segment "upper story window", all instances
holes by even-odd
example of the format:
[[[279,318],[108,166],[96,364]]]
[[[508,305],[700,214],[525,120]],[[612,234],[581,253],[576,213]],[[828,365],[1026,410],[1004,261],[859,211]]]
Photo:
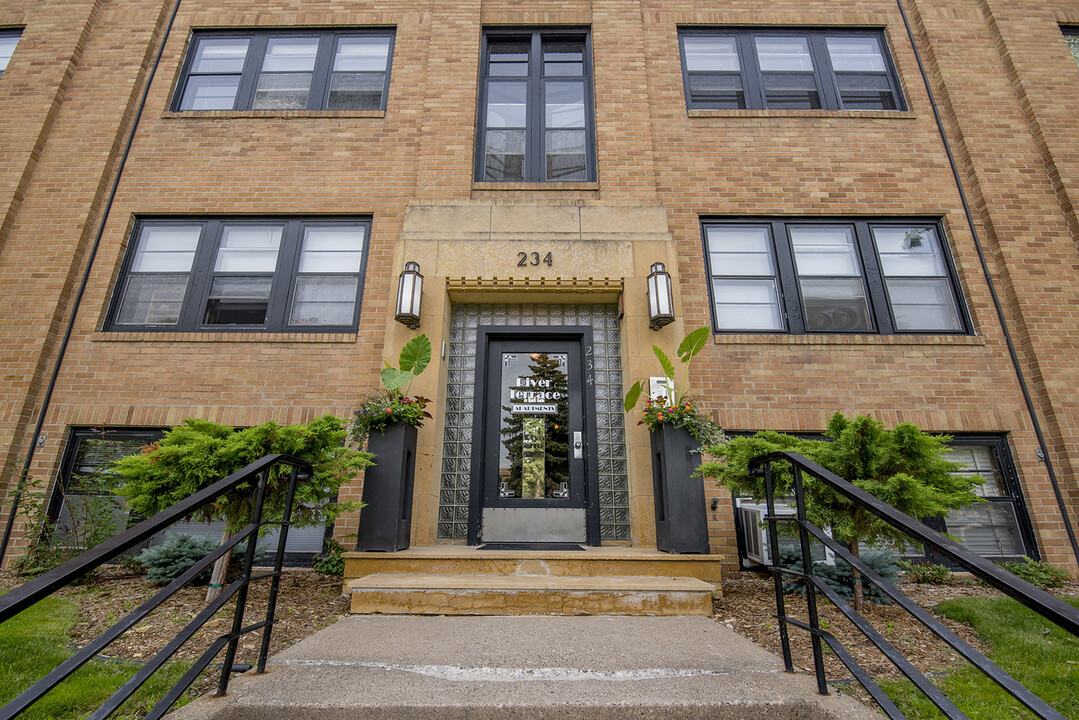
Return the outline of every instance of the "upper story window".
[[[1078,64],[1079,62],[1079,26],[1067,26],[1061,28],[1067,43]]]
[[[1,78],[12,56],[21,35],[21,29],[10,30],[0,29],[0,76]]]
[[[225,33],[221,32],[200,32],[193,35],[174,105],[174,110],[385,110],[394,35],[389,31],[323,31]]]
[[[687,104],[690,109],[794,109],[901,110],[905,108],[883,32],[868,30],[708,29],[684,29],[679,33]]]
[[[482,70],[475,178],[482,181],[592,181],[596,179],[591,72],[591,47],[587,31],[489,31],[485,33],[482,51]]]
[[[135,230],[115,296],[107,328],[114,330],[229,330],[317,331],[350,330],[357,326],[363,282],[363,273],[370,222],[365,220],[233,219],[195,219],[191,220],[142,220]]]
[[[939,226],[931,222],[856,220],[787,220],[720,221],[703,223],[706,262],[709,270],[714,324],[716,331],[815,333],[962,333],[967,331],[955,282]]]

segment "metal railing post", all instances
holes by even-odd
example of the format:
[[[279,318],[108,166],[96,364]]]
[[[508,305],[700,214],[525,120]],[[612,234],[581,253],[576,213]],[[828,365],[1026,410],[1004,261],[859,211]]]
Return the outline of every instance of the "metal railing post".
[[[775,515],[774,489],[771,463],[764,463],[764,477],[768,519],[767,519],[770,548],[770,558],[772,562],[772,571],[774,582],[778,620],[784,666],[787,672],[794,671],[787,625],[781,568],[779,561],[779,546],[777,526],[774,519]]]
[[[265,621],[257,664],[256,673],[261,674],[265,672],[265,667],[269,651],[273,626],[275,619],[275,610],[288,533],[291,523],[291,516],[294,498],[298,477],[298,469],[292,465],[289,480],[289,486],[280,527],[278,546],[275,556],[274,565],[269,591]]]
[[[257,528],[261,525],[263,506],[271,470],[268,468],[260,473],[254,500],[252,523],[256,529],[249,537],[247,549],[245,554],[242,585],[237,594],[233,626],[227,647],[217,691],[218,697],[226,694],[241,631],[246,607],[247,596],[258,538]]]
[[[813,581],[813,563],[808,533],[805,526],[807,519],[806,515],[801,468],[794,464],[792,468],[794,481],[799,537],[804,575],[803,582],[806,594],[809,623],[812,629],[810,633],[818,693],[824,695],[829,694],[824,670],[818,613],[816,587]]]

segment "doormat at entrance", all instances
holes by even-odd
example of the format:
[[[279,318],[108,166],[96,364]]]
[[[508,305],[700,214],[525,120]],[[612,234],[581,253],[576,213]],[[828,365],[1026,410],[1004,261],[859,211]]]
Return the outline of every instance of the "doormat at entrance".
[[[540,542],[531,543],[527,542],[512,542],[508,543],[488,543],[478,546],[478,550],[517,550],[540,551],[584,551],[583,547],[576,543]]]

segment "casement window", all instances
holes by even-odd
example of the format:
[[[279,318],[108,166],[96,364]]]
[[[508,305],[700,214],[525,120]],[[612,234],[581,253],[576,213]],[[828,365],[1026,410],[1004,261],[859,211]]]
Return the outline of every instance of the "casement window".
[[[0,29],[0,77],[2,77],[15,50],[17,44],[21,36],[21,30],[15,29]]]
[[[385,110],[394,35],[389,31],[334,30],[280,32],[200,32],[193,35],[173,108],[178,111],[218,110]]]
[[[935,222],[896,220],[826,220],[768,219],[708,221],[702,223],[715,330],[721,332],[861,333],[965,333],[968,329],[941,229]]]
[[[687,106],[691,109],[790,109],[905,110],[896,73],[882,31],[867,30],[712,29],[682,29],[679,35]]]
[[[1067,43],[1078,64],[1079,62],[1079,26],[1064,26],[1061,29]]]
[[[586,31],[552,30],[548,31],[487,31],[482,48],[481,87],[477,127],[476,181],[526,181],[541,182],[594,181],[596,177],[590,40]]]
[[[957,474],[980,477],[984,482],[974,488],[976,493],[984,501],[951,511],[943,520],[927,519],[928,524],[955,537],[970,550],[986,558],[1013,560],[1025,555],[1036,559],[1039,557],[1018,479],[1005,438],[1001,436],[959,436],[953,439],[946,459],[964,466]]]
[[[119,280],[108,327],[113,330],[231,330],[308,331],[352,330],[357,326],[370,221],[366,220],[231,219],[143,220],[135,227],[123,273]]]

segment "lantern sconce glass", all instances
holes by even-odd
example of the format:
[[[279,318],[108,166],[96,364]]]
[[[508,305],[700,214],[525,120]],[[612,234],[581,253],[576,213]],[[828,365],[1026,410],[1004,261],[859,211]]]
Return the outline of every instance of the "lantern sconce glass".
[[[672,286],[671,276],[665,269],[664,263],[656,262],[651,267],[651,272],[647,279],[647,289],[649,308],[649,327],[654,330],[664,327],[674,321]]]
[[[423,277],[420,273],[418,263],[410,261],[405,263],[405,268],[400,275],[395,320],[414,330],[418,328],[420,323],[420,309]]]

